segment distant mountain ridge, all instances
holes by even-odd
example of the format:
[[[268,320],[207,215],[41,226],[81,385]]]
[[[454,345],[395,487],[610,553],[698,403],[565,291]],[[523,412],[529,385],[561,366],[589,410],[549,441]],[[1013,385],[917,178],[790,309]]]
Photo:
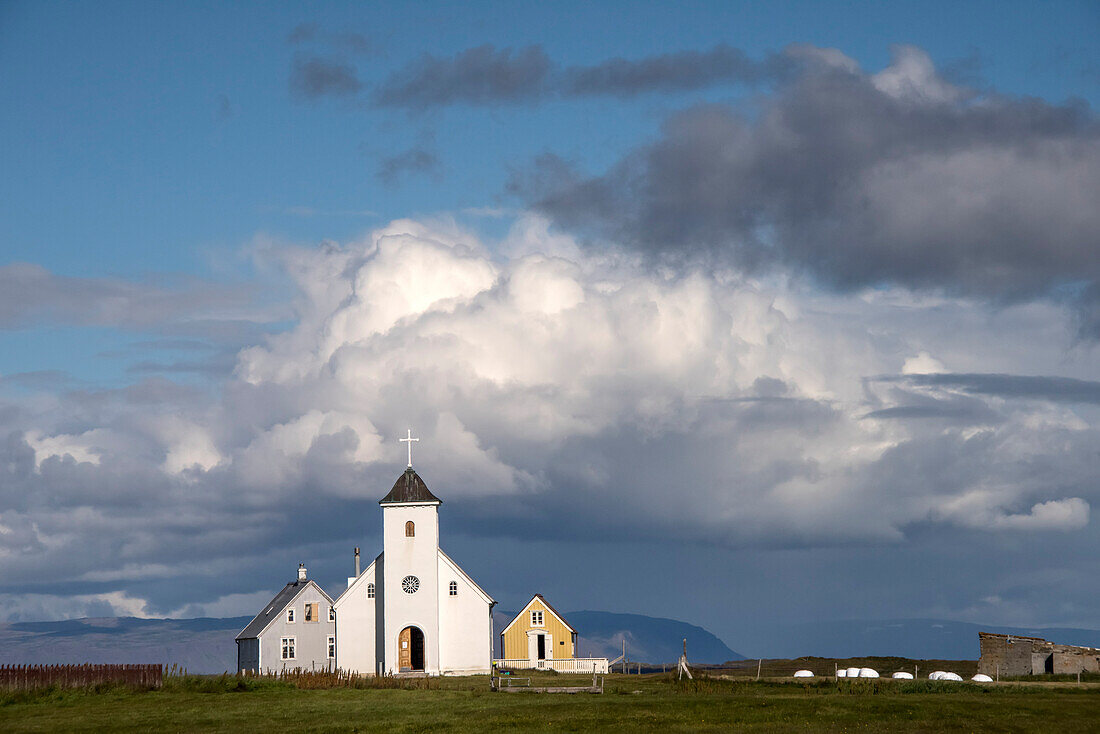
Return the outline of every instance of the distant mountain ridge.
[[[97,618],[43,622],[0,623],[0,663],[173,663],[199,674],[234,670],[236,663],[235,636],[252,618],[246,617],[181,619]],[[1100,647],[1100,630],[1073,628],[1010,627],[930,619],[892,619],[884,620],[839,620],[768,626],[739,637],[734,643],[750,657],[792,658],[804,655],[841,658],[882,655],[924,659],[978,659],[978,631],[1042,637],[1060,643]],[[717,663],[744,658],[704,628],[676,620],[596,611],[565,612],[566,619],[579,630],[578,652],[581,656],[616,658],[625,639],[628,659],[656,664],[674,662],[680,654],[681,639],[688,639],[688,658],[693,663]],[[499,633],[515,613],[494,612],[495,644],[499,644]]]
[[[150,619],[127,617],[93,618],[40,622],[23,622],[0,624],[0,663],[49,664],[96,663],[151,663],[176,664],[196,673],[211,673],[235,670],[236,663],[235,635],[251,620],[250,616],[224,618]]]
[[[1010,627],[935,619],[888,619],[884,620],[836,620],[767,626],[756,634],[738,641],[737,645],[754,657],[791,658],[804,655],[825,657],[896,656],[918,659],[977,659],[979,655],[978,631],[1040,637],[1059,643],[1100,647],[1100,630],[1073,628]]]
[[[655,664],[676,662],[682,653],[682,640],[687,639],[689,662],[718,663],[730,660],[743,660],[743,656],[729,648],[722,640],[704,628],[677,620],[640,615],[594,611],[575,611],[563,613],[568,622],[578,630],[578,657],[606,657],[613,660],[621,655],[624,641],[628,660]],[[515,616],[516,612],[494,612],[494,628],[498,634]],[[494,655],[499,655],[499,638],[494,643]]]
[[[77,663],[153,663],[176,664],[194,673],[217,673],[234,670],[236,665],[235,635],[253,618],[244,616],[227,618],[151,619],[121,617],[35,622],[0,623],[0,663],[48,664]],[[679,621],[628,614],[582,611],[565,614],[567,618],[579,631],[579,652],[584,656],[613,658],[618,656],[625,638],[629,660],[655,663],[673,662],[679,657],[681,639],[688,638],[690,659],[694,662],[717,662],[742,658],[706,629]],[[499,612],[494,614],[495,629],[499,632],[515,615]]]

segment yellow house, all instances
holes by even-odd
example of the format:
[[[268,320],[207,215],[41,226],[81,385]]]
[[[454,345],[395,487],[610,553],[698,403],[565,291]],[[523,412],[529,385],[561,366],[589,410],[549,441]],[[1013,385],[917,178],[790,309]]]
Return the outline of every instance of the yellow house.
[[[501,657],[509,662],[527,660],[530,667],[545,667],[545,661],[575,659],[577,632],[540,594],[536,594],[501,632]]]

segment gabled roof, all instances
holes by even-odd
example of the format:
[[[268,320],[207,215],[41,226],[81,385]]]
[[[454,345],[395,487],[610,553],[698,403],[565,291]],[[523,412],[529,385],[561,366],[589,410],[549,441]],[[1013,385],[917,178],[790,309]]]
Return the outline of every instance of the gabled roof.
[[[424,482],[410,465],[398,478],[390,492],[379,502],[380,505],[430,502],[440,504],[441,500],[431,493]]]
[[[438,555],[460,575],[483,597],[484,601],[494,607],[497,602],[489,595],[452,559],[441,549],[437,549]]]
[[[339,594],[337,598],[333,603],[334,606],[340,606],[343,599],[362,583],[363,579],[367,578],[369,573],[371,573],[376,566],[379,560],[383,558],[383,553],[380,553],[367,567],[363,569],[359,576]]]
[[[560,613],[556,611],[550,603],[540,594],[536,593],[532,598],[504,629],[500,631],[501,636],[519,620],[524,617],[532,603],[537,600],[566,627],[572,632],[577,633],[576,629],[571,626]]]
[[[257,638],[267,627],[276,618],[308,587],[313,586],[331,605],[332,599],[312,579],[302,581],[296,581],[287,584],[255,618],[236,636],[235,640]]]

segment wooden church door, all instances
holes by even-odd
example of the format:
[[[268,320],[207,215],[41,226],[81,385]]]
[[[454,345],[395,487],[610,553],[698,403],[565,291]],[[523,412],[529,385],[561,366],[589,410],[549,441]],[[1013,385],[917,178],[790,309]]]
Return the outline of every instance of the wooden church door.
[[[400,632],[399,639],[399,671],[407,671],[412,669],[411,649],[412,641],[411,628],[407,627]]]

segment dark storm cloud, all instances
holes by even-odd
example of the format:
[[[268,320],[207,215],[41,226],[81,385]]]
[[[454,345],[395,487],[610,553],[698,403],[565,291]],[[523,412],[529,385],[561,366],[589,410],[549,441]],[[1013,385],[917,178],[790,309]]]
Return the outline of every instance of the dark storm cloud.
[[[302,554],[302,537],[341,541],[362,535],[361,514],[379,499],[340,499],[320,490],[340,485],[350,497],[352,486],[393,484],[392,471],[379,478],[345,464],[338,455],[342,445],[357,440],[344,434],[322,437],[306,455],[300,468],[282,489],[244,490],[237,475],[232,469],[168,476],[155,468],[161,456],[151,440],[131,441],[132,458],[125,462],[78,463],[70,456],[55,456],[36,462],[34,450],[20,431],[0,435],[0,500],[3,504],[5,533],[0,536],[0,550],[18,555],[20,569],[0,583],[0,591],[54,593],[65,580],[72,586],[65,593],[95,593],[137,588],[135,572],[125,570],[153,564],[163,568],[150,576],[158,605],[173,603],[177,577],[194,574],[204,578],[202,586],[212,586],[210,571],[224,565],[229,587],[221,593],[251,591],[251,581],[241,585],[238,571],[225,565],[226,557],[239,557],[261,577],[273,571],[277,577],[292,569],[291,560],[272,570],[255,549],[279,546],[279,535],[294,535],[294,547],[276,551],[276,555]],[[234,529],[244,515],[251,518],[250,527]],[[181,415],[189,411],[186,402],[174,405]],[[277,512],[264,508],[270,500],[280,504]],[[161,400],[153,412],[161,413],[168,405]],[[181,595],[194,602],[195,588]],[[107,580],[94,580],[106,572]]]
[[[531,46],[516,50],[506,48],[501,50],[487,44],[461,52],[450,59],[427,55],[391,75],[375,94],[375,102],[381,106],[419,109],[450,104],[493,104],[503,102],[517,102],[535,99],[545,92],[553,64],[541,46]]]
[[[219,326],[224,331],[241,330],[241,318],[221,320],[215,317],[235,315],[245,312],[257,297],[256,286],[222,285],[187,279],[180,280],[164,285],[107,278],[82,278],[57,275],[40,266],[26,263],[14,263],[0,267],[0,329],[23,328],[43,324],[62,324],[88,326],[116,326],[126,328],[154,328],[177,334],[198,330],[204,337],[217,332]],[[254,335],[259,319],[248,320]]]
[[[293,45],[311,41],[315,39],[318,33],[319,29],[317,25],[313,23],[303,23],[296,26],[287,36],[287,42]]]
[[[324,96],[349,96],[359,92],[362,87],[354,67],[341,61],[311,56],[298,56],[293,63],[290,78],[290,86],[292,93],[303,98],[314,99]]]
[[[652,255],[675,258],[716,257],[750,271],[775,265],[807,274],[840,290],[890,283],[1004,300],[1056,293],[1056,288],[1100,280],[1100,210],[1093,201],[1100,188],[1100,125],[1090,108],[1080,103],[1050,104],[1041,100],[969,95],[932,75],[914,74],[905,62],[928,60],[920,51],[906,48],[889,70],[876,78],[839,65],[807,66],[795,81],[783,85],[751,114],[725,105],[696,106],[669,119],[658,141],[631,153],[603,174],[587,177],[554,155],[543,156],[528,173],[515,177],[511,188],[562,226],[629,245]]]
[[[864,417],[878,419],[899,419],[903,420],[928,418],[970,423],[977,422],[987,423],[996,418],[996,414],[983,405],[972,405],[960,404],[953,402],[935,401],[927,404],[907,405],[881,409],[870,412]]]
[[[380,161],[376,174],[379,179],[386,184],[393,185],[397,183],[404,174],[429,174],[438,173],[440,169],[440,160],[435,152],[425,147],[417,146],[391,156],[385,157]]]
[[[235,353],[227,352],[214,358],[206,360],[179,360],[167,362],[141,361],[128,366],[126,370],[128,374],[194,374],[215,377],[225,377],[231,374],[236,361]]]
[[[592,66],[570,68],[565,71],[561,86],[563,94],[571,96],[604,95],[627,96],[660,91],[670,92],[692,90],[723,83],[746,83],[753,84],[773,81],[792,69],[794,61],[790,56],[774,54],[759,62],[748,57],[739,49],[720,44],[707,51],[686,51],[633,60],[620,58],[611,59]]]
[[[456,104],[483,105],[541,101],[546,98],[605,96],[628,97],[651,92],[677,92],[730,83],[756,84],[770,82],[788,75],[798,62],[791,54],[771,54],[761,61],[750,59],[739,49],[722,44],[705,51],[685,51],[635,59],[614,58],[589,66],[575,66],[562,69],[540,46],[498,49],[490,44],[463,51],[448,59],[428,55],[396,72],[378,89],[375,99],[378,105],[418,109]]]
[[[880,381],[895,381],[921,386],[955,388],[970,394],[1000,397],[1039,400],[1062,403],[1100,404],[1100,382],[1061,377],[1000,374],[936,373],[890,377],[875,378]]]
[[[1075,309],[1077,333],[1082,340],[1100,341],[1100,282],[1093,282],[1083,290],[1081,294],[1070,302]]]
[[[13,385],[25,389],[37,390],[56,389],[72,385],[74,381],[72,376],[68,372],[57,370],[38,370],[32,371],[0,375],[0,386]]]
[[[291,45],[320,44],[361,54],[368,54],[373,50],[373,46],[364,34],[349,31],[341,32],[326,31],[313,23],[303,23],[295,27],[287,36],[287,40]]]

